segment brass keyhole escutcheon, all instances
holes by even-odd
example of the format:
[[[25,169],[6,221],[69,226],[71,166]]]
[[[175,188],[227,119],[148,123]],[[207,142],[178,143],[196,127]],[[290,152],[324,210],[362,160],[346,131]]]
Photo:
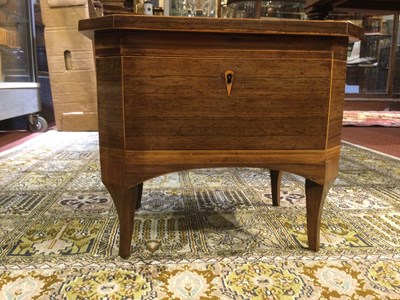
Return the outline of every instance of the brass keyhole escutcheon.
[[[232,70],[226,70],[224,76],[225,74],[225,81],[228,97],[230,96],[232,88],[234,77],[234,71]]]

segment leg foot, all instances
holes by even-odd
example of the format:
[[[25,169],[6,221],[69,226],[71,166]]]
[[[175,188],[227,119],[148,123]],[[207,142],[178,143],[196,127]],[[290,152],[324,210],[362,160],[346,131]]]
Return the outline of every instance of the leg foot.
[[[143,189],[143,183],[141,183],[137,185],[137,194],[136,207],[134,208],[139,209],[141,206],[142,195]]]
[[[270,170],[271,184],[271,190],[272,196],[273,206],[280,206],[280,193],[281,181],[283,172],[282,171],[274,170]]]
[[[130,256],[131,252],[131,245],[133,230],[135,209],[139,200],[139,204],[141,199],[138,199],[140,188],[138,184],[135,187],[128,189],[125,187],[112,185],[114,186],[106,186],[110,193],[112,197],[117,210],[118,215],[120,224],[120,237],[119,254],[122,258],[126,258]]]
[[[332,182],[327,183],[323,185],[318,184],[306,178],[305,190],[306,188],[306,200],[307,222],[307,230],[309,249],[314,251],[318,251],[320,246],[320,232],[321,218],[323,206],[328,192]]]

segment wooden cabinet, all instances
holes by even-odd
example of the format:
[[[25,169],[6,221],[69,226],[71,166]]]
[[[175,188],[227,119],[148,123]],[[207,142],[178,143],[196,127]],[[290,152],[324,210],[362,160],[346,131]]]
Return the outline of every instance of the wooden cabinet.
[[[170,172],[194,168],[213,167],[263,167],[271,170],[273,204],[279,206],[279,185],[282,171],[292,172],[306,177],[307,224],[310,249],[318,250],[320,220],[324,199],[338,171],[348,37],[361,37],[360,28],[347,22],[274,21],[247,19],[215,19],[167,17],[123,16],[116,15],[80,21],[80,30],[94,30],[97,74],[101,168],[102,178],[116,205],[121,225],[120,256],[129,257],[135,207],[140,206],[142,183],[147,179]]]

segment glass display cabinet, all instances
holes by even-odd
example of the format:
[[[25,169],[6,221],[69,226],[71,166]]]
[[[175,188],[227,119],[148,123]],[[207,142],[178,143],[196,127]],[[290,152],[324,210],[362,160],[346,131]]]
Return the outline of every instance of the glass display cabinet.
[[[400,0],[384,0],[368,1],[346,0],[337,1],[331,0],[306,0],[305,11],[309,19],[327,20],[331,19],[350,20],[365,28],[364,38],[360,41],[349,45],[347,71],[346,94],[346,107],[351,110],[400,110],[400,104],[400,29],[400,22],[399,18],[400,10]]]
[[[218,18],[266,18],[270,17],[275,18],[306,19],[306,15],[304,12],[304,6],[305,0],[301,1],[287,0],[274,1],[260,0],[134,0],[135,13],[139,14],[143,14],[143,6],[145,2],[151,2],[154,8],[163,8],[162,15],[167,16],[203,17]],[[101,3],[110,3],[105,0]]]
[[[221,4],[221,17],[230,18],[273,18],[296,19],[306,19],[306,15],[304,11],[304,1],[291,1],[285,0],[275,1],[253,0],[224,0]]]
[[[363,40],[349,45],[348,62],[348,73],[346,89],[346,93],[351,93],[386,94],[388,90],[388,80],[393,81],[394,78],[390,79],[390,74],[391,55],[393,43],[398,44],[398,37],[394,37],[393,27],[394,23],[394,15],[385,15],[383,16],[374,16],[364,17],[359,21],[360,25],[364,27],[365,31],[365,35]],[[394,82],[389,85],[397,89],[398,83]],[[394,63],[391,67],[394,68]]]
[[[199,17],[218,17],[217,4],[219,3],[215,0],[168,0],[162,2],[169,6],[169,16],[178,16]]]
[[[31,0],[16,1],[12,0],[0,0],[0,109],[0,120],[5,120],[20,116],[27,115],[29,128],[32,131],[45,131],[48,125],[46,120],[37,114],[41,109],[39,95],[39,85],[37,77],[34,34],[33,11],[33,4]]]

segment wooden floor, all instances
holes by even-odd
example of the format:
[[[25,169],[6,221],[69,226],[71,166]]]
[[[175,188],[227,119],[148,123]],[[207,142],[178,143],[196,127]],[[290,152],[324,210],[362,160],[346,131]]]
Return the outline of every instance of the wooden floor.
[[[40,133],[32,133],[28,131],[0,131],[0,152],[7,150],[20,144],[28,140],[33,138]]]
[[[365,147],[394,156],[399,157],[400,159],[400,127],[393,128],[381,127],[343,127],[342,134],[342,140]],[[9,132],[5,131],[0,133],[0,152],[16,146],[43,133],[31,133],[27,131],[11,131]]]
[[[375,126],[371,127],[343,127],[342,132],[342,140],[365,147],[376,151],[385,153],[400,158],[400,127],[384,127]]]

